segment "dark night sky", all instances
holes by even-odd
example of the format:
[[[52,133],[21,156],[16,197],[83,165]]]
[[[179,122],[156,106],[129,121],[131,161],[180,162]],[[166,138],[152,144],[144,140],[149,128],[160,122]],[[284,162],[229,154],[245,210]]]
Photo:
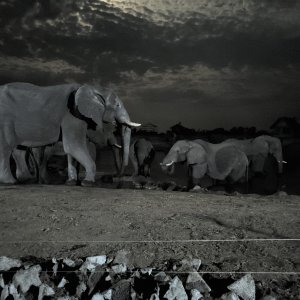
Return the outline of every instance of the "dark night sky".
[[[6,0],[0,2],[0,83],[15,81],[25,81],[43,85],[75,81],[95,83],[113,87],[124,102],[133,120],[137,122],[153,122],[163,130],[180,121],[186,126],[198,129],[209,129],[218,127],[253,126],[268,128],[277,117],[284,116],[300,117],[300,0],[102,0],[42,0]]]

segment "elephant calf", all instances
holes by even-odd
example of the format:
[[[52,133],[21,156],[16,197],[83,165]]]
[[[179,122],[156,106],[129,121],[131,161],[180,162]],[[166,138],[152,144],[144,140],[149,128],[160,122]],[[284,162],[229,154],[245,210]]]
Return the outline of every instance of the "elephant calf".
[[[150,175],[150,168],[155,156],[155,152],[154,148],[152,144],[149,140],[142,138],[141,139],[137,139],[130,147],[129,156],[134,168],[134,175],[141,175],[147,177],[151,176]]]
[[[224,180],[226,179],[233,183],[239,181],[246,175],[248,167],[248,160],[245,154],[234,146],[224,146],[221,144],[211,144],[201,140],[190,141],[184,140],[180,140],[175,143],[161,163],[162,169],[170,174],[174,172],[174,164],[180,162],[186,162],[188,166],[188,189],[192,188],[195,185],[199,184],[200,179],[204,177],[206,174],[213,179],[220,180]]]

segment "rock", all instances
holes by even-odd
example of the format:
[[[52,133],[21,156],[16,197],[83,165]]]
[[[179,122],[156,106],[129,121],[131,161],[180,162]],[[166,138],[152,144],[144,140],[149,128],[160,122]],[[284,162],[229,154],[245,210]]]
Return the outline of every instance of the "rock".
[[[193,259],[189,258],[191,259],[185,259],[181,260],[181,267],[178,269],[181,271],[198,271],[201,265],[201,260],[199,259]]]
[[[51,296],[55,295],[55,291],[49,286],[45,284],[41,284],[39,288],[39,291],[38,300],[43,300],[45,296]]]
[[[177,299],[184,300],[188,300],[188,297],[185,291],[182,283],[178,277],[177,276],[173,279],[171,280],[169,289],[163,297],[169,300]]]
[[[210,288],[201,276],[196,272],[190,272],[187,279],[186,284],[186,289],[189,290],[196,289],[200,291],[202,293],[208,293],[212,290]]]
[[[72,260],[68,258],[64,258],[66,259],[63,259],[63,264],[64,264],[69,267],[75,267],[76,265],[76,263]]]
[[[9,258],[5,256],[1,256],[0,259],[0,271],[7,271],[13,268],[16,268],[21,267],[22,264],[20,260],[19,259],[15,259]]]
[[[125,273],[127,270],[127,266],[123,264],[117,264],[119,265],[115,265],[111,267],[114,273],[116,274]]]
[[[162,271],[162,272],[157,273],[154,277],[154,280],[160,282],[164,282],[172,280],[170,279],[172,278],[168,275],[166,275],[166,273]]]
[[[14,285],[23,293],[26,293],[32,285],[38,287],[42,284],[42,283],[39,277],[39,274],[42,269],[40,265],[36,265],[24,270],[20,270],[14,275],[13,280]]]
[[[129,280],[128,280],[123,279],[118,282],[112,287],[112,300],[130,300],[131,298],[131,285]]]
[[[227,293],[221,296],[221,300],[237,300],[241,299],[233,292],[230,292],[228,293]]]
[[[232,291],[237,295],[243,299],[246,300],[255,300],[255,283],[253,277],[250,275],[252,274],[247,274],[237,281],[228,286],[227,288]]]
[[[110,289],[102,293],[103,296],[105,300],[111,300],[112,298],[112,289]]]
[[[77,287],[76,290],[76,295],[79,299],[81,296],[83,292],[84,294],[85,290],[86,292],[87,286],[82,280]]]
[[[153,269],[148,267],[147,268],[143,268],[139,271],[141,271],[141,273],[145,275],[146,274],[151,275]]]
[[[9,291],[9,287],[10,286],[6,285],[2,288],[4,289],[2,290],[0,299],[3,300],[4,300],[10,295]]]
[[[191,189],[190,188],[189,192],[200,193],[207,192],[209,191],[205,188],[200,187],[202,186],[196,185]]]
[[[3,276],[4,275],[0,274],[0,287],[3,288],[4,288],[5,284],[4,281]]]
[[[197,289],[192,289],[191,292],[191,300],[198,300],[204,297],[203,296]]]
[[[63,277],[57,287],[60,288],[62,288],[69,282]]]
[[[278,299],[273,296],[269,295],[266,296],[262,298],[259,299],[261,300],[276,300]]]
[[[52,262],[54,265],[52,269],[54,274],[55,277],[57,274],[58,267],[58,263],[56,259],[57,258],[52,258]]]
[[[103,266],[97,266],[96,268],[89,277],[88,280],[87,285],[89,289],[89,295],[93,292],[96,286],[100,281],[105,274],[105,268],[104,270]]]
[[[86,273],[87,269],[89,271],[93,271],[97,266],[105,264],[106,260],[106,256],[104,255],[99,256],[87,257],[85,262],[82,265],[79,270],[85,273]]]
[[[104,298],[100,293],[96,293],[96,295],[95,293],[91,299],[92,300],[104,300]]]
[[[127,256],[129,253],[129,252],[125,250],[122,250],[118,251],[113,261],[114,264],[122,264],[127,265],[129,262],[129,260]]]

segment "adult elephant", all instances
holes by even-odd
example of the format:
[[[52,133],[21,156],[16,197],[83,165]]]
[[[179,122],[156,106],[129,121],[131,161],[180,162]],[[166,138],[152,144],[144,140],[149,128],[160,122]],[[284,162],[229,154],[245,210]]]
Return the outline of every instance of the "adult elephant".
[[[197,184],[199,185],[199,182],[206,174],[213,179],[222,180],[227,179],[232,182],[236,182],[242,179],[246,174],[248,164],[248,160],[245,154],[234,146],[224,146],[220,144],[211,144],[201,140],[188,141],[186,140],[180,140],[175,143],[161,163],[162,169],[170,174],[174,172],[174,164],[180,162],[186,162],[188,166],[188,189]]]
[[[264,169],[264,165],[267,158],[269,154],[274,156],[277,162],[278,166],[278,173],[281,174],[283,170],[283,163],[287,163],[283,160],[282,149],[282,145],[280,139],[278,138],[266,135],[262,135],[252,139],[241,140],[235,139],[228,139],[222,143],[233,145],[238,148],[246,154],[248,158],[250,165],[250,169],[255,173],[262,173]]]
[[[104,122],[122,126],[123,153],[122,170],[128,164],[128,160],[131,131],[131,127],[136,127],[141,124],[131,122],[128,114],[122,102],[113,92],[96,88],[89,85],[70,84],[42,87],[27,83],[11,83],[0,86],[0,183],[15,183],[16,179],[12,175],[10,167],[10,157],[13,150],[18,144],[29,147],[37,147],[52,144],[58,141],[61,128],[62,136],[63,147],[68,156],[68,182],[77,182],[77,172],[73,162],[73,157],[85,168],[86,174],[81,185],[91,185],[95,182],[96,165],[89,153],[86,142],[87,129],[91,128],[102,132]]]
[[[247,155],[249,162],[251,188],[252,192],[256,193],[271,194],[276,192],[280,186],[280,177],[283,171],[283,164],[286,163],[283,159],[282,150],[282,145],[280,139],[278,138],[266,135],[262,135],[252,139],[241,140],[233,139],[229,139],[224,142],[225,143],[233,145],[237,147]]]
[[[131,161],[134,168],[134,175],[141,175],[146,177],[150,176],[150,173],[151,165],[154,159],[155,155],[155,151],[153,146],[151,142],[145,138],[141,138],[136,140],[131,144],[129,153],[130,161]]]

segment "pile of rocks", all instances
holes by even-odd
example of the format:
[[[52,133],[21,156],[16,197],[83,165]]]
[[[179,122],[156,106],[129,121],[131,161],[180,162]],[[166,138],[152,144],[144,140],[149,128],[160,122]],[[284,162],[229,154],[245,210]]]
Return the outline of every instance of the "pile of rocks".
[[[143,299],[157,300],[161,299],[196,300],[201,299],[242,300],[254,300],[256,296],[256,285],[252,276],[248,274],[235,281],[227,286],[227,291],[215,297],[212,289],[199,273],[199,269],[201,265],[201,260],[189,258],[176,262],[169,262],[165,264],[165,270],[157,270],[153,268],[132,268],[128,266],[127,251],[120,250],[114,258],[105,255],[88,257],[84,259],[77,259],[73,260],[66,258],[47,260],[40,260],[30,257],[22,260],[5,257],[0,257],[0,300],[12,299],[16,300],[35,299],[41,300],[46,299],[72,300],[81,299],[104,300]],[[260,299],[268,300],[277,299],[270,295]]]

